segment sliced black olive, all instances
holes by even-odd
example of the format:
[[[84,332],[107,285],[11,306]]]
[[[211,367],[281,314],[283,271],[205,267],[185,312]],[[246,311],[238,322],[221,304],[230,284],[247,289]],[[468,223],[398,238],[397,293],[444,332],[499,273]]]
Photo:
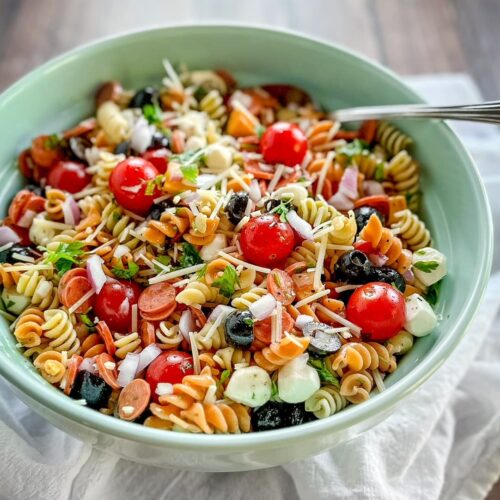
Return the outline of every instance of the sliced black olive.
[[[149,86],[140,90],[134,95],[129,104],[129,108],[142,108],[146,105],[156,103],[158,99],[158,91],[154,88]]]
[[[198,102],[202,100],[208,93],[208,90],[203,86],[198,86],[194,92],[193,96]]]
[[[172,207],[170,200],[164,200],[160,202],[153,204],[149,216],[150,219],[156,220],[160,220],[161,215],[162,215],[165,210]]]
[[[314,419],[313,415],[306,412],[303,404],[291,404],[269,401],[269,402],[254,410],[251,418],[253,431],[262,431],[273,430],[291,426],[299,425]]]
[[[85,154],[85,149],[92,147],[92,143],[89,139],[82,137],[71,137],[69,140],[69,149],[72,155],[77,159],[87,162]]]
[[[26,185],[24,189],[26,189],[38,196],[45,197],[45,192],[46,194],[45,188],[41,186],[33,184]]]
[[[236,347],[249,347],[252,343],[254,339],[254,334],[253,327],[254,319],[252,313],[249,311],[234,311],[227,316],[225,323],[225,338],[227,343]]]
[[[386,283],[393,285],[403,294],[406,288],[406,284],[404,279],[400,273],[396,270],[385,266],[380,267],[372,267],[371,277],[372,275],[372,281],[378,281]]]
[[[245,211],[248,203],[249,197],[248,193],[244,192],[238,192],[233,194],[232,194],[226,206],[226,211],[231,222],[236,225],[241,221],[244,216]]]
[[[152,137],[152,140],[148,149],[153,149],[168,148],[169,144],[169,139],[165,135],[160,132],[155,132]]]
[[[310,343],[308,349],[309,350],[317,354],[326,355],[336,352],[341,348],[342,344],[339,336],[332,327],[326,324],[313,321],[306,323],[303,329],[303,335],[310,338]]]
[[[90,408],[99,409],[107,406],[112,389],[102,378],[87,371],[84,370],[79,372],[76,378],[70,394],[70,397],[74,399],[84,399]]]
[[[128,141],[124,141],[116,146],[115,149],[114,153],[117,154],[123,154],[127,156],[130,155],[130,142]]]
[[[23,256],[32,258],[37,259],[41,257],[41,254],[31,247],[19,245],[15,245],[1,252],[0,253],[0,263],[8,263],[12,264],[23,261],[16,257],[16,254]]]
[[[372,265],[368,258],[364,253],[357,250],[353,250],[342,255],[336,264],[334,270],[336,279],[343,282],[346,282],[350,284],[361,284],[372,281],[371,276]]]
[[[357,235],[365,227],[371,215],[375,214],[380,220],[385,225],[385,219],[383,215],[379,211],[372,207],[368,206],[362,206],[354,210],[355,219],[357,226]]]

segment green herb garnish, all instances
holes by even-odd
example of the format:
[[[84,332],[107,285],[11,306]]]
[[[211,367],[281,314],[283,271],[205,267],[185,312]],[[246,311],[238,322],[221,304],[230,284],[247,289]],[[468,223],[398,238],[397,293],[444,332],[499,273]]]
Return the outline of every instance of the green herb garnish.
[[[235,268],[230,263],[224,270],[222,276],[213,282],[213,286],[218,287],[223,296],[230,298],[234,293],[236,286],[239,285],[239,280],[238,275]]]
[[[382,162],[378,164],[377,163],[374,174],[374,180],[380,182],[382,182],[384,180],[385,176],[385,170],[384,163]]]
[[[44,143],[44,147],[51,150],[59,148],[61,146],[62,138],[57,134],[52,134],[46,139]]]
[[[158,255],[155,260],[159,262],[161,264],[165,266],[166,266],[170,265],[171,261],[171,257],[167,255]],[[164,270],[165,269],[163,269],[154,263],[153,263],[155,266],[155,270],[158,272],[160,272]]]
[[[199,253],[193,245],[184,241],[183,246],[182,254],[179,260],[180,266],[183,268],[192,266],[203,263],[203,261]]]
[[[203,267],[197,272],[197,277],[202,278],[205,276],[207,269],[208,265],[206,262]]]
[[[119,279],[123,279],[130,280],[136,275],[139,270],[139,266],[133,262],[129,262],[127,268],[123,267],[114,266],[112,269],[113,274]]]
[[[205,149],[203,148],[195,151],[190,151],[183,153],[179,155],[173,155],[170,157],[170,161],[175,161],[179,163],[181,172],[184,178],[189,182],[195,185],[199,174],[199,166],[203,159],[205,153]]]
[[[271,400],[275,401],[278,396],[279,390],[278,392],[278,387],[275,381],[273,379],[271,382]]]
[[[274,213],[278,215],[279,215],[281,221],[283,222],[287,222],[287,215],[291,208],[292,203],[291,200],[280,200],[280,204],[271,210],[270,213]]]
[[[183,176],[187,181],[195,185],[199,174],[199,170],[197,165],[181,165],[180,169]]]
[[[369,155],[368,142],[358,139],[354,139],[353,141],[337,149],[337,154],[342,155],[347,157],[350,163],[354,156],[361,155]]]
[[[438,268],[439,264],[438,262],[434,261],[420,261],[415,263],[414,262],[414,267],[419,270],[426,273],[429,273],[434,270]]]
[[[221,373],[220,380],[220,384],[223,384],[230,378],[231,374],[231,370],[227,369]]]
[[[119,222],[122,216],[120,211],[118,210],[114,210],[112,216],[114,222]]]
[[[160,107],[156,104],[145,104],[142,109],[144,118],[148,121],[148,123],[156,125],[162,123],[162,111]]]
[[[441,280],[432,285],[428,288],[425,297],[427,301],[430,305],[435,306],[437,303],[439,296],[441,284]]]
[[[77,258],[84,254],[83,248],[85,243],[79,242],[68,243],[60,243],[56,250],[52,252],[49,251],[45,261],[47,263],[53,263],[58,271],[59,275],[62,275],[72,268],[73,264],[79,265],[81,261]]]
[[[94,322],[92,321],[88,315],[88,311],[87,313],[83,313],[78,316],[80,316],[80,320],[88,329],[91,332],[95,331],[96,326]]]
[[[150,196],[154,194],[155,188],[160,188],[163,183],[166,177],[162,174],[157,175],[154,179],[148,181],[146,186],[145,195]]]
[[[253,326],[255,321],[254,320],[254,319],[249,317],[245,317],[243,320],[244,323],[248,326]]]
[[[340,385],[338,379],[335,375],[330,372],[326,366],[324,359],[318,359],[310,358],[307,363],[314,368],[315,368],[322,382],[329,383],[340,389]]]
[[[266,130],[266,128],[264,126],[260,125],[258,125],[256,129],[256,134],[259,140],[261,139]]]

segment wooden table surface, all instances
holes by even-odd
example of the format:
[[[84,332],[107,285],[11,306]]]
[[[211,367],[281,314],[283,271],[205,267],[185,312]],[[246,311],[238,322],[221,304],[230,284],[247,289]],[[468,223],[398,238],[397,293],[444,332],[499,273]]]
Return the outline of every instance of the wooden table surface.
[[[373,58],[402,74],[450,72],[469,72],[474,78],[486,99],[500,99],[500,40],[500,0],[349,0],[253,0],[249,2],[224,0],[0,0],[0,91],[29,71],[55,55],[93,39],[130,30],[179,22],[202,21],[236,21],[267,24],[299,30],[342,44]],[[498,484],[488,499],[500,499],[500,484]]]

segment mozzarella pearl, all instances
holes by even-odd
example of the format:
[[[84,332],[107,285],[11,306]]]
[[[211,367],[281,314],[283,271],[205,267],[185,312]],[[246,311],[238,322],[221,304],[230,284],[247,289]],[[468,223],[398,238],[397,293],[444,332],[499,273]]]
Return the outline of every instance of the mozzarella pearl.
[[[412,257],[413,271],[417,279],[426,286],[430,286],[439,281],[447,274],[447,261],[446,256],[434,248],[426,247],[414,252]],[[421,269],[418,268],[420,262]]]
[[[309,355],[305,354],[289,362],[280,369],[278,373],[278,393],[280,399],[288,403],[298,403],[303,402],[310,397],[313,393],[319,389],[321,384],[319,376],[316,370],[307,364],[308,356]]]
[[[428,335],[437,325],[437,317],[432,308],[426,300],[417,294],[413,294],[406,299],[406,321],[404,327],[407,331],[415,336],[420,337]]]
[[[234,401],[248,406],[252,408],[261,406],[271,399],[272,383],[269,374],[263,369],[257,366],[251,366],[238,369],[232,375],[224,394],[228,398]]]
[[[227,169],[231,166],[233,158],[232,151],[227,147],[223,146],[219,144],[213,144],[208,147],[205,156],[205,163],[207,167],[215,171],[223,171]]]

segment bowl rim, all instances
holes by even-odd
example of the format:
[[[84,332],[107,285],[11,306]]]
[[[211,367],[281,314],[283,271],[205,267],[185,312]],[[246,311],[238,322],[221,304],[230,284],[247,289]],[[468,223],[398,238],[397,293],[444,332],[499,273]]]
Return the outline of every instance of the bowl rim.
[[[485,262],[477,276],[473,289],[469,291],[470,299],[443,340],[414,368],[407,375],[376,397],[360,405],[354,405],[328,418],[318,420],[297,426],[257,433],[230,435],[211,435],[168,432],[113,418],[78,404],[53,387],[33,383],[32,377],[27,376],[26,368],[6,355],[0,366],[0,374],[27,396],[52,411],[85,427],[127,440],[159,446],[173,446],[178,449],[239,451],[272,448],[291,439],[304,440],[321,434],[342,431],[371,417],[382,414],[407,396],[427,380],[451,354],[463,337],[476,312],[485,291],[491,268],[493,253],[493,222],[485,188],[476,165],[471,156],[458,137],[446,122],[441,122],[440,126],[447,139],[468,162],[474,181],[472,186],[485,216],[483,227],[486,238],[483,254],[477,262]],[[273,27],[265,24],[230,22],[182,22],[129,31],[102,38],[80,45],[53,58],[33,70],[7,88],[0,96],[0,108],[32,82],[67,62],[101,48],[111,48],[126,39],[138,39],[156,32],[180,30],[184,31],[205,29],[212,30],[241,30],[292,39],[298,39],[315,50],[334,51],[361,64],[400,86],[406,92],[408,99],[416,103],[425,101],[395,73],[369,58],[340,44],[331,42],[296,30]]]

